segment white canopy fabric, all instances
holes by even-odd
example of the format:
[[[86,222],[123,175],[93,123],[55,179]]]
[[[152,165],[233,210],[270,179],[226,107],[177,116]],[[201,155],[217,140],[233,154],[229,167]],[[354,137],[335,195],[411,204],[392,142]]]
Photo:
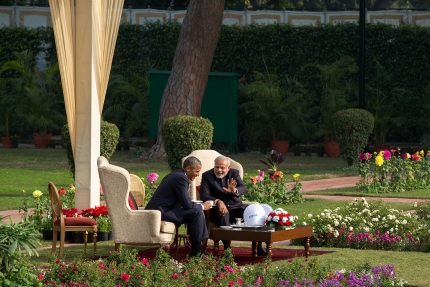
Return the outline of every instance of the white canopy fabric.
[[[103,107],[121,17],[124,0],[49,0],[62,83],[66,111],[75,165],[76,207],[85,208],[100,204],[99,191],[100,187],[96,162],[100,152],[100,119]]]

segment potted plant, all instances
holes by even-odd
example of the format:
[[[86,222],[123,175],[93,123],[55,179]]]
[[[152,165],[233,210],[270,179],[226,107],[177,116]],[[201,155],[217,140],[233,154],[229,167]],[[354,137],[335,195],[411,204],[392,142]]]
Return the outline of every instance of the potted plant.
[[[0,130],[2,134],[1,140],[4,148],[8,148],[12,147],[12,143],[9,135],[11,122],[16,109],[18,100],[16,96],[12,92],[14,81],[11,79],[5,77],[5,73],[3,73],[6,68],[4,64],[0,69],[0,76],[1,74],[0,83]]]
[[[12,91],[15,97],[20,99],[15,108],[16,115],[20,118],[22,123],[32,128],[33,132],[34,142],[37,148],[47,148],[52,135],[52,131],[61,127],[65,121],[65,116],[60,110],[62,95],[61,83],[58,63],[51,64],[43,71],[38,69],[34,64],[34,55],[30,52],[24,51],[19,53],[15,52],[16,60],[9,61],[2,66],[0,72],[10,71],[14,77],[8,80],[13,84]]]
[[[340,151],[339,144],[335,140],[332,117],[337,111],[348,108],[351,102],[357,101],[358,84],[355,79],[358,71],[358,67],[353,58],[348,56],[344,56],[333,63],[324,65],[320,64],[311,64],[304,66],[307,68],[315,69],[308,81],[315,82],[320,86],[320,95],[321,101],[319,105],[322,118],[321,124],[315,135],[324,136],[324,148],[325,152],[328,157],[340,157]]]
[[[313,146],[312,146],[308,143],[306,143],[305,147],[304,145],[305,156],[312,156],[312,154]]]
[[[295,144],[293,147],[292,145],[291,152],[295,153],[294,154],[294,156],[299,156],[301,155],[302,147],[300,144]]]
[[[11,136],[10,135],[11,147],[14,148],[18,148],[19,142],[19,137],[20,139],[19,135],[15,134]]]
[[[109,233],[112,229],[108,213],[108,210],[106,206],[102,205],[94,208],[89,208],[81,211],[81,215],[83,216],[90,217],[97,221],[97,240],[100,241],[107,241],[108,239]]]
[[[260,143],[270,141],[271,148],[285,155],[288,152],[290,139],[303,137],[307,132],[307,126],[308,110],[306,97],[307,93],[305,89],[297,79],[288,77],[281,79],[275,74],[254,72],[254,81],[249,84],[243,85],[241,92],[243,96],[244,103],[240,105],[240,110],[244,123],[244,133],[250,141]]]
[[[399,111],[400,97],[406,93],[405,89],[398,88],[393,86],[392,75],[388,73],[384,67],[379,62],[375,60],[373,65],[374,71],[374,75],[366,86],[366,106],[367,110],[373,114],[374,118],[373,136],[374,146],[374,151],[378,152],[381,150],[386,150],[390,149],[390,145],[386,145],[386,137],[389,130],[395,126],[399,126],[402,122]]]

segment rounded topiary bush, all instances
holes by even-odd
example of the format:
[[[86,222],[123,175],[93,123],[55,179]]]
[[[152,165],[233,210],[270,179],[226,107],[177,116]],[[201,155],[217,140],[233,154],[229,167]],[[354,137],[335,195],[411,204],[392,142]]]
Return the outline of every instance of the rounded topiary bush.
[[[100,154],[108,159],[111,157],[114,152],[119,141],[119,137],[120,133],[118,128],[116,125],[102,120],[100,130]],[[75,178],[75,166],[70,137],[69,129],[67,124],[63,126],[61,133],[62,145],[65,150],[67,155],[68,161],[73,178]]]
[[[181,168],[181,159],[195,150],[210,149],[213,137],[213,124],[207,119],[194,116],[175,116],[166,119],[162,125],[162,130],[161,130],[163,138],[165,150],[168,157],[168,164],[171,170],[173,170]]]
[[[342,156],[347,162],[350,167],[358,160],[360,152],[362,152],[367,143],[374,126],[374,117],[370,112],[360,109],[348,109],[336,112],[333,116],[334,130],[336,138],[340,146]]]

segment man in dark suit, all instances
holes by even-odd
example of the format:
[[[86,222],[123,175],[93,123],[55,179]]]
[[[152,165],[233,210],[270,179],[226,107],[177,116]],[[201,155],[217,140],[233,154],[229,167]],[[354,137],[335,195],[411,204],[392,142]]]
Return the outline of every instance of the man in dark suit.
[[[203,173],[200,188],[200,198],[204,201],[214,201],[214,206],[210,211],[210,221],[214,223],[218,226],[228,226],[236,222],[236,218],[243,218],[244,211],[247,205],[243,204],[240,197],[247,192],[247,188],[240,177],[239,171],[235,169],[230,169],[230,161],[228,157],[220,156],[215,159],[214,168]],[[260,241],[258,245],[257,254],[265,256],[266,254]],[[230,242],[226,240],[223,240],[224,250],[230,247]]]
[[[198,176],[201,169],[201,163],[199,159],[191,156],[186,159],[183,164],[183,168],[172,172],[165,177],[163,179],[145,208],[148,210],[161,210],[161,220],[175,223],[178,227],[186,222],[190,237],[192,248],[191,256],[195,256],[202,253],[202,240],[209,238],[204,215],[202,211],[210,209],[211,203],[207,202],[200,204],[191,201],[188,190],[190,182]]]

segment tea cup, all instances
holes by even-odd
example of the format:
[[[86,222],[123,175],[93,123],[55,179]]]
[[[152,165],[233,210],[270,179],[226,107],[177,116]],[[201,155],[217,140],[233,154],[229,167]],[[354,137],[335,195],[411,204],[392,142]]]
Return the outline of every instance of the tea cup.
[[[239,226],[243,225],[243,219],[241,218],[236,218],[236,225]]]

